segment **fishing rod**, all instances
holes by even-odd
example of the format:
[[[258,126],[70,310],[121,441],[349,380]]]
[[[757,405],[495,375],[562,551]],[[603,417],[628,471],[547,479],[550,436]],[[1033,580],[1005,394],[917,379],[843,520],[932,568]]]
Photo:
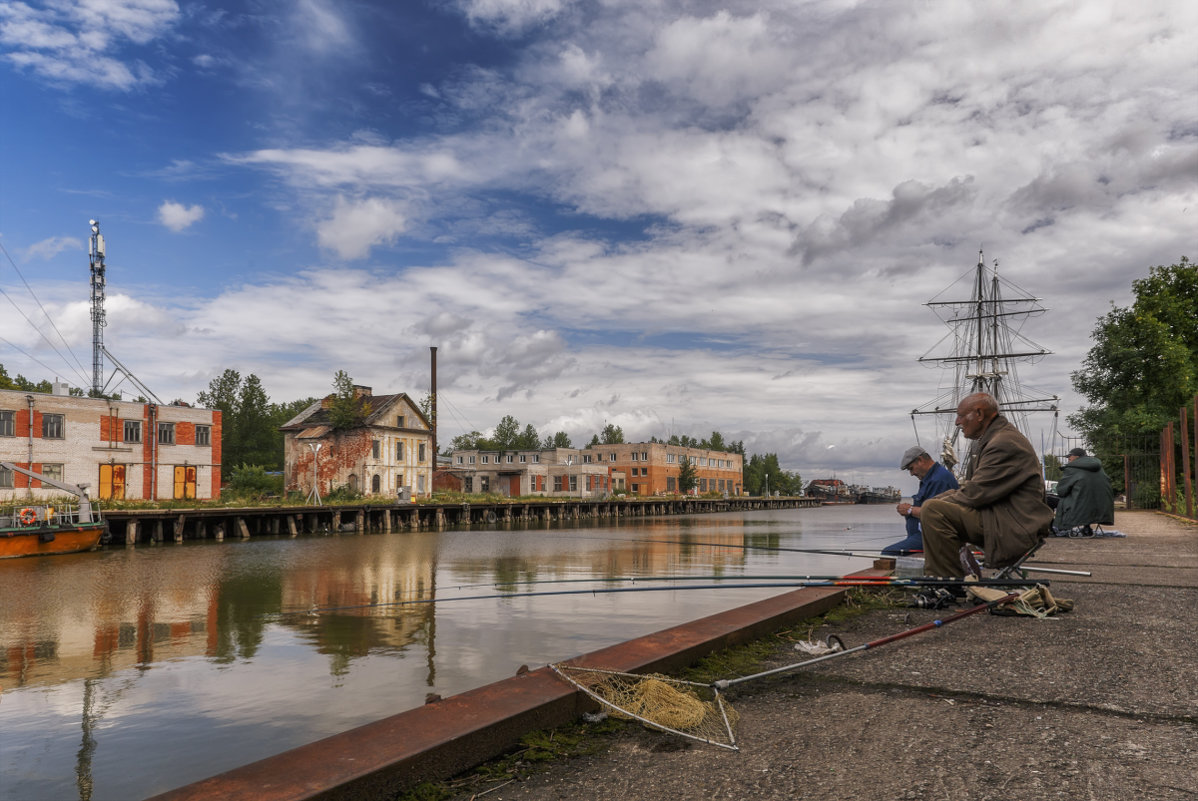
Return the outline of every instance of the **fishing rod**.
[[[425,598],[311,609],[280,614],[287,615],[316,615],[320,613],[397,606],[431,604],[440,602],[486,600],[589,594],[594,595],[639,592],[670,592],[715,589],[815,588],[832,587],[922,587],[926,586],[945,587],[987,586],[1006,587],[1032,587],[1046,583],[1022,579],[991,579],[973,580],[925,577],[905,578],[882,578],[876,580],[867,578],[826,580],[728,584],[669,586],[652,586],[551,590],[516,593],[499,593],[438,598]]]
[[[1012,593],[1005,596],[956,613],[945,618],[939,619],[847,649],[839,650],[797,663],[730,680],[719,680],[709,685],[718,690],[723,690],[741,683],[806,667],[832,659],[878,647],[922,632],[941,627],[960,619],[995,607],[1001,604],[1015,601],[1020,597],[1020,593]]]
[[[443,581],[438,584],[440,589],[471,589],[487,587],[524,586],[534,586],[550,584],[642,582],[679,581],[839,581],[843,580],[876,583],[891,583],[897,579],[889,575],[831,574],[820,575],[816,574],[803,575],[793,574],[731,575],[722,574],[701,574],[697,575],[591,577],[585,578],[516,580],[457,584]],[[897,577],[898,581],[913,578],[922,579],[928,583],[947,582],[954,584],[961,583],[962,579],[923,576],[919,577]],[[1004,581],[1000,586],[1010,586]]]
[[[743,545],[703,541],[693,542],[665,539],[631,539],[618,541],[668,544],[749,550],[758,550],[776,552],[788,552],[829,555],[877,559],[893,557],[877,552],[867,552],[827,549],[806,549],[775,546],[751,545]],[[1042,567],[1024,563],[1019,569],[1024,571],[1087,577],[1093,576],[1091,572]]]

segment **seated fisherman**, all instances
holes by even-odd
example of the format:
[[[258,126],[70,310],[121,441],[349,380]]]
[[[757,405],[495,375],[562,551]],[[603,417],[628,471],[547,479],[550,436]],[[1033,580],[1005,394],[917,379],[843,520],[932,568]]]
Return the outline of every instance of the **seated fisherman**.
[[[912,497],[911,503],[902,502],[897,505],[896,512],[905,518],[907,535],[905,539],[888,546],[882,550],[882,554],[892,556],[924,552],[919,518],[923,502],[949,490],[958,488],[958,482],[953,473],[937,462],[921,447],[917,445],[906,449],[900,461],[900,469],[908,471],[920,480],[918,491]]]
[[[1049,532],[1054,513],[1047,504],[1039,459],[1027,438],[1000,413],[995,399],[987,393],[975,393],[962,400],[957,408],[956,424],[966,438],[975,441],[969,456],[965,478],[960,487],[924,503],[920,516],[925,549],[925,566],[929,575],[962,578],[965,573],[958,551],[966,544],[982,546],[987,568],[1002,568],[1013,564]]]
[[[1083,536],[1093,536],[1092,524],[1114,524],[1114,494],[1110,480],[1098,459],[1088,455],[1082,448],[1073,448],[1068,455],[1068,463],[1063,466],[1063,475],[1056,487],[1056,494],[1059,498],[1056,509],[1054,527],[1060,535],[1080,527]]]

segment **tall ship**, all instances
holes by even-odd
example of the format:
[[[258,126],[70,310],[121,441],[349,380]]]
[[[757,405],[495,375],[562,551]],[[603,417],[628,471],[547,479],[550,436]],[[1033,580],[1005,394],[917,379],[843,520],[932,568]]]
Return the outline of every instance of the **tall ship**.
[[[1027,321],[1048,312],[1039,299],[1000,276],[997,259],[988,266],[980,250],[976,267],[926,303],[948,328],[948,333],[918,360],[921,364],[943,368],[941,385],[933,400],[911,411],[917,441],[949,468],[961,472],[968,461],[970,442],[962,437],[955,423],[956,408],[963,398],[976,392],[988,392],[997,400],[1001,413],[1034,443],[1030,416],[1039,413],[1051,413],[1055,432],[1059,397],[1020,382],[1018,365],[1036,363],[1052,353],[1021,333]]]

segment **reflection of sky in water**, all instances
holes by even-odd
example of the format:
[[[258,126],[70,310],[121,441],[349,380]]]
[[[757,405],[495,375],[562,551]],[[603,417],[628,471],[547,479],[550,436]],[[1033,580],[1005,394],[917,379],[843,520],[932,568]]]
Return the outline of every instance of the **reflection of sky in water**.
[[[753,576],[841,573],[869,567],[869,560],[768,549],[791,548],[875,551],[903,535],[893,507],[854,507],[619,521],[619,525],[586,522],[573,527],[405,533],[149,547],[70,557],[8,561],[0,565],[0,800],[81,797],[76,776],[92,781],[95,800],[144,797],[412,707],[431,691],[446,696],[515,674],[522,663],[535,667],[767,597],[785,589],[721,589],[547,595],[453,601],[456,596],[494,594],[498,589],[548,593],[592,588],[571,580],[593,576],[719,575],[751,581]],[[440,603],[355,609],[318,615],[280,613],[419,597],[434,587]]]

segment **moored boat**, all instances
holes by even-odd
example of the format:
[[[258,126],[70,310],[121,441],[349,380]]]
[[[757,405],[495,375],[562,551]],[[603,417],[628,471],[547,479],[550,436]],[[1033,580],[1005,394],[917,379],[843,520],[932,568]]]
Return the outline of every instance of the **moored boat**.
[[[71,494],[75,498],[56,500],[46,499],[0,504],[0,559],[27,556],[62,554],[93,550],[107,540],[107,524],[87,496],[85,488],[56,481],[33,471],[7,462],[0,462],[0,466],[29,476],[47,485]]]

